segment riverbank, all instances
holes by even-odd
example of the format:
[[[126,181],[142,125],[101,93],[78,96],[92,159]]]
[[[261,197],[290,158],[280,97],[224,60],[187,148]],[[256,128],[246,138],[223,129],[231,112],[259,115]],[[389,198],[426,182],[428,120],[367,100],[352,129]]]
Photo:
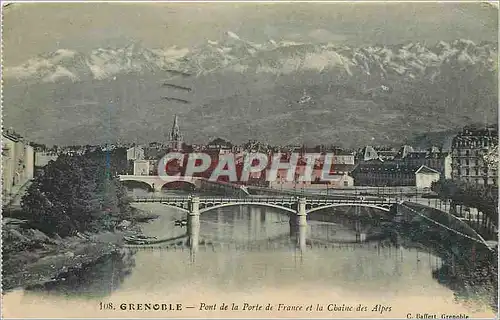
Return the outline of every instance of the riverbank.
[[[133,205],[131,212],[127,217],[118,224],[114,231],[105,231],[97,233],[78,234],[77,236],[61,238],[57,236],[51,237],[30,225],[21,212],[8,212],[9,217],[2,218],[3,230],[2,236],[3,244],[3,288],[6,292],[21,288],[33,287],[59,280],[67,273],[77,271],[115,254],[122,254],[126,248],[123,236],[133,234],[143,234],[147,236],[163,237],[167,236],[178,237],[184,235],[185,228],[176,227],[173,222],[184,217],[184,213],[177,210],[163,210],[158,214],[153,214],[149,205]]]
[[[151,238],[155,237],[158,239],[165,239],[179,237],[186,234],[186,228],[184,227],[176,226],[174,222],[177,220],[186,218],[186,213],[180,210],[174,208],[170,208],[161,204],[149,203],[134,203],[132,205],[134,209],[151,215],[154,211],[156,217],[152,223],[141,223],[140,225],[142,233],[146,236]]]
[[[433,255],[440,258],[442,262],[441,266],[432,271],[432,275],[434,279],[444,286],[453,290],[456,300],[460,300],[466,302],[470,302],[472,297],[481,297],[481,299],[473,301],[475,304],[479,304],[491,308],[494,312],[498,312],[498,253],[495,249],[492,253],[486,246],[470,241],[455,234],[445,236],[430,233],[429,230],[420,229],[418,234],[413,231],[417,229],[408,225],[400,225],[396,231],[400,240],[401,245],[408,249],[416,248],[416,249]]]
[[[80,233],[75,236],[62,238],[55,236],[51,237],[41,231],[31,227],[28,221],[14,218],[4,217],[2,221],[2,233],[3,263],[2,282],[4,291],[9,291],[18,288],[24,288],[43,284],[52,281],[69,270],[77,270],[94,263],[100,259],[120,252],[124,247],[123,235],[142,232],[140,224],[146,221],[157,218],[157,216],[135,210],[128,220],[122,220],[114,231],[104,231],[96,233]]]

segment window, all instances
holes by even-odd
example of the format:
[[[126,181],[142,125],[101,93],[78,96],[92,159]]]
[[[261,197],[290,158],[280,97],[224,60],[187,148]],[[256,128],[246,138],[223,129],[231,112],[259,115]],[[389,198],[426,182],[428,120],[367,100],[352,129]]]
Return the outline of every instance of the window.
[[[466,171],[466,175],[469,176],[470,174],[470,169],[467,168]]]
[[[465,163],[468,167],[470,163],[468,158],[467,160],[466,158]]]
[[[348,187],[348,181],[344,181],[343,183],[345,187]]]

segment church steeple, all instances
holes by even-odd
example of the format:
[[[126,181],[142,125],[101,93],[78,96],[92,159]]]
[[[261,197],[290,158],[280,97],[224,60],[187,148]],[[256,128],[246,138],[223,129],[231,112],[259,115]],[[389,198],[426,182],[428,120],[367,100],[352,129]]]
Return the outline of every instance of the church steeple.
[[[174,115],[174,120],[172,128],[170,135],[170,140],[174,141],[178,139],[176,138],[180,138],[180,131],[178,123],[178,119],[177,115]]]
[[[174,120],[172,128],[170,134],[169,148],[171,149],[178,150],[182,149],[183,138],[179,128],[178,119],[177,115],[174,115]]]

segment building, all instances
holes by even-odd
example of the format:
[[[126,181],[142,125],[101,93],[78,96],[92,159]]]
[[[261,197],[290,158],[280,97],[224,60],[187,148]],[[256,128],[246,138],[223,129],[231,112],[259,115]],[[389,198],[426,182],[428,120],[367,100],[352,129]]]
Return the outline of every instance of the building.
[[[334,164],[349,165],[354,165],[355,163],[355,156],[353,152],[343,151],[335,151],[334,155],[333,156],[333,162]]]
[[[158,147],[148,147],[144,149],[144,157],[142,160],[158,160],[167,154],[167,152],[164,148]]]
[[[384,162],[379,159],[359,163],[354,169],[351,174],[354,180],[356,186],[373,186],[377,187],[394,186],[416,186],[415,174],[419,167],[415,166],[407,165],[398,161]]]
[[[357,165],[351,164],[333,164],[330,168],[330,174],[349,174],[353,171],[356,166]],[[325,164],[321,164],[322,166]]]
[[[384,161],[393,160],[396,156],[398,152],[399,151],[391,147],[377,147],[375,148],[374,148],[378,155],[379,159],[380,159]]]
[[[426,151],[416,151],[408,153],[405,158],[400,160],[404,163],[411,166],[419,166],[423,165],[435,170],[439,172],[442,178],[447,179],[451,179],[452,169],[452,159],[451,154],[446,152],[441,152],[438,148],[433,147]]]
[[[326,180],[323,174],[323,169],[315,169],[313,172],[313,181],[309,184],[313,187],[320,185],[330,188],[339,188],[354,187],[354,178],[347,173],[349,172],[330,172]]]
[[[34,160],[34,166],[35,174],[42,172],[43,167],[44,167],[49,164],[50,161],[55,161],[57,160],[59,156],[57,152],[51,151],[35,151]]]
[[[183,144],[183,137],[180,131],[180,130],[178,122],[178,118],[176,114],[174,117],[174,122],[169,136],[169,140],[167,143],[167,148],[171,151],[178,151],[182,150]]]
[[[145,159],[145,153],[143,148],[138,146],[134,146],[128,149],[127,150],[127,161],[136,160],[141,160]]]
[[[36,151],[35,154],[35,165],[34,163],[35,168],[41,168],[47,165],[50,161],[54,161],[58,159],[58,154],[54,152],[50,152]]]
[[[33,147],[28,144],[23,144],[22,147],[24,148],[24,152],[23,177],[24,181],[26,182],[29,180],[33,179],[34,175],[35,165],[34,166],[35,160],[35,153]]]
[[[4,195],[9,194],[12,188],[16,183],[15,177],[16,165],[15,148],[18,138],[4,133],[3,135],[2,152],[2,190]]]
[[[149,160],[135,160],[134,163],[134,175],[150,175],[151,171],[150,162]]]
[[[422,165],[415,173],[415,186],[418,188],[431,188],[432,183],[440,180],[440,172],[424,165]]]
[[[354,178],[348,175],[347,172],[342,173],[330,172],[328,175],[328,179],[325,179],[323,173],[323,168],[319,167],[312,170],[311,181],[300,181],[300,177],[302,177],[306,170],[306,165],[297,165],[295,173],[294,181],[287,181],[288,169],[278,169],[276,173],[276,180],[270,182],[268,186],[272,188],[293,189],[298,189],[302,188],[313,189],[342,188],[354,186]],[[269,168],[266,171],[266,176],[270,175]]]
[[[389,187],[412,186],[419,188],[430,188],[433,181],[437,181],[442,177],[440,172],[425,165],[410,165],[403,162],[383,162],[379,160],[374,160],[369,162],[361,163],[353,170],[352,175],[357,186]]]
[[[498,164],[491,165],[488,160],[488,156],[498,145],[498,126],[494,125],[481,128],[469,126],[464,128],[463,131],[453,138],[452,143],[452,179],[457,179],[468,183],[472,183],[480,185],[498,185],[497,174]]]
[[[339,154],[337,150],[333,157],[331,161],[330,168],[328,168],[329,173],[339,175],[349,174],[355,167],[355,157],[354,153],[347,152],[343,152]],[[326,165],[325,155],[322,155],[316,163],[316,166],[322,168]]]
[[[2,141],[2,188],[3,198],[11,196],[19,188],[33,178],[35,166],[35,155],[33,147],[31,146],[20,136],[11,131],[6,131],[2,133],[3,138]]]
[[[376,150],[371,146],[366,146],[359,152],[357,156],[357,160],[360,162],[367,161],[376,160],[374,159],[379,159],[379,156]]]
[[[402,159],[406,158],[409,154],[415,152],[415,151],[412,146],[407,145],[403,145],[398,151],[394,158],[395,159]]]
[[[233,147],[232,143],[227,140],[221,138],[217,138],[212,141],[208,143],[205,150],[212,153],[225,154],[231,153],[233,151]]]
[[[373,150],[369,147],[364,148],[360,156],[364,159],[372,159],[360,162],[353,171],[352,174],[358,186],[414,186],[426,188],[428,183],[423,181],[434,180],[437,176],[441,179],[447,179],[451,178],[452,166],[452,158],[450,154],[446,152],[442,152],[439,148],[432,147],[427,150],[417,151],[408,145],[403,145],[396,153],[394,149],[386,149],[387,152],[381,157],[380,151],[376,151],[378,156],[376,158]],[[417,181],[416,174],[420,168],[420,174]],[[432,178],[427,177],[432,174]]]

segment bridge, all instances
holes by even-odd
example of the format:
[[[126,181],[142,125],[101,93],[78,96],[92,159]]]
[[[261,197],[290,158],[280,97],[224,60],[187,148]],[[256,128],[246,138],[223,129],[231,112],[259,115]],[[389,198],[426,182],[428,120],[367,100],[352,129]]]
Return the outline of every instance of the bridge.
[[[365,199],[364,197],[328,198],[282,197],[254,196],[238,198],[224,197],[200,197],[196,196],[180,197],[168,197],[139,197],[132,200],[137,203],[160,203],[186,212],[188,217],[187,234],[191,248],[196,251],[198,245],[200,222],[200,215],[208,211],[225,207],[245,205],[261,206],[283,210],[289,216],[290,230],[290,235],[296,235],[298,247],[303,250],[306,246],[307,215],[320,210],[337,207],[364,207],[376,209],[386,212],[392,212],[393,216],[404,216],[404,221],[410,221],[416,217],[427,221],[447,230],[484,245],[490,247],[483,237],[466,223],[457,217],[445,211],[439,211],[438,215],[447,217],[448,223],[443,223],[441,218],[436,220],[433,214],[429,216],[414,208],[411,202],[387,198],[379,198]],[[355,227],[357,241],[363,242],[367,235],[362,232],[358,222]],[[399,214],[400,210],[405,214]],[[423,208],[421,204],[416,204]],[[359,214],[358,209],[355,214]],[[437,209],[429,207],[429,209]]]
[[[350,206],[363,207],[368,207],[381,210],[389,213],[397,202],[393,200],[380,198],[372,200],[356,199],[311,199],[295,197],[246,197],[242,198],[208,197],[203,197],[191,196],[189,197],[168,197],[136,198],[132,201],[139,203],[159,203],[185,211],[188,215],[187,224],[187,232],[191,249],[196,252],[199,241],[200,215],[208,211],[224,207],[246,205],[254,205],[280,209],[289,214],[290,234],[296,234],[297,244],[300,249],[304,250],[306,246],[307,215],[313,212],[329,208]],[[361,228],[357,225],[356,232],[356,237],[362,242],[367,236],[361,232]]]
[[[192,213],[193,208],[192,203],[197,203],[198,215],[207,211],[223,207],[245,205],[252,205],[270,207],[283,210],[289,214],[307,215],[315,211],[334,207],[349,206],[368,207],[388,212],[390,211],[392,206],[396,204],[396,200],[382,198],[369,200],[348,198],[344,199],[310,199],[294,197],[255,197],[254,196],[241,198],[209,197],[142,197],[134,198],[133,202],[142,203],[161,203],[168,206],[175,207],[181,210]],[[296,210],[304,210],[300,213]]]
[[[242,195],[249,195],[248,189],[244,186],[228,182],[216,181],[212,181],[208,179],[200,177],[184,176],[166,176],[132,175],[119,175],[119,180],[123,182],[130,181],[140,182],[148,185],[151,190],[158,193],[165,186],[171,183],[186,183],[190,185],[194,188],[201,191],[222,192],[225,194]]]
[[[183,176],[165,176],[151,175],[153,176],[145,175],[119,175],[119,180],[123,182],[126,181],[131,181],[144,183],[148,185],[151,189],[157,192],[161,191],[164,186],[170,183],[180,182],[187,183],[191,185],[196,188],[200,186],[199,183],[200,178],[195,177]]]

